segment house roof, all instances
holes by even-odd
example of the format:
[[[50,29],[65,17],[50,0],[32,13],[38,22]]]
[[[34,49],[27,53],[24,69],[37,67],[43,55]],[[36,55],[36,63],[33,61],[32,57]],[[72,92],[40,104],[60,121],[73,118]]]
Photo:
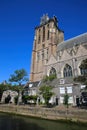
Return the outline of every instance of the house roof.
[[[87,33],[82,34],[80,35],[65,41],[58,44],[57,48],[59,48],[56,50],[61,51],[65,49],[72,48],[74,46],[78,46],[79,45],[87,42]]]
[[[30,82],[25,85],[25,88],[33,87],[37,87],[40,81],[35,81],[37,82]]]

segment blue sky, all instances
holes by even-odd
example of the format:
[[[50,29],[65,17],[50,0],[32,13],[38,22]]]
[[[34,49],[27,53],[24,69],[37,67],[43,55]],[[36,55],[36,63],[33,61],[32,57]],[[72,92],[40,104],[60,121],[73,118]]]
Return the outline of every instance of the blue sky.
[[[42,15],[47,13],[50,16],[48,17],[53,17],[53,15],[57,16],[59,22],[58,24],[60,29],[64,30],[65,36],[65,40],[81,34],[87,32],[87,0],[0,0],[0,83],[4,81],[4,80],[8,80],[11,74],[17,69],[19,69],[24,68],[28,73],[29,76],[30,71],[31,55],[33,42],[34,32],[34,28],[40,23],[40,19]]]

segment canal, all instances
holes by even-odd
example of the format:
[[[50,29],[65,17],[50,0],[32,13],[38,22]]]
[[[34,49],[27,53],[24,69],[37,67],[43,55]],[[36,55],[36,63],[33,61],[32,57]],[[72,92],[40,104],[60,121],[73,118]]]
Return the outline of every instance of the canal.
[[[39,119],[27,117],[12,115],[0,113],[0,130],[87,130],[87,126],[83,124],[67,123],[52,121]]]

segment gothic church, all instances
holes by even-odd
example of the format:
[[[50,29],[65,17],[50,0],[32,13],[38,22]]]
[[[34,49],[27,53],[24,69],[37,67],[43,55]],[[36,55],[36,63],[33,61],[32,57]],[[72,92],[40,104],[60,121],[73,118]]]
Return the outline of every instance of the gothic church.
[[[82,74],[83,70],[82,72],[79,67],[81,64],[83,60],[87,59],[87,33],[85,33],[75,37],[68,40],[64,41],[64,32],[60,29],[58,25],[58,21],[56,17],[50,18],[46,15],[45,15],[41,18],[40,25],[35,28],[35,33],[33,46],[32,55],[31,71],[30,76],[30,83],[29,83],[31,86],[35,83],[40,83],[44,76],[48,75],[48,77],[51,73],[55,73],[57,75],[57,79],[53,82],[55,95],[51,100],[53,102],[55,102],[55,98],[56,96],[59,100],[59,104],[63,103],[63,100],[66,89],[70,97],[69,100],[70,103],[75,104],[75,100],[76,96],[79,96],[81,87],[85,87],[83,85],[74,83],[73,78],[77,76]],[[37,91],[36,89],[38,85],[38,84],[36,86],[30,87],[35,91],[34,93],[38,92]]]

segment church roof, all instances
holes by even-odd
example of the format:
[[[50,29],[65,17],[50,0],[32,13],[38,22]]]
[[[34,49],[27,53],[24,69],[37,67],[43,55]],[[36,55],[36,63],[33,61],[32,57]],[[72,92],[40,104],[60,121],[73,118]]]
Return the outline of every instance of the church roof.
[[[78,46],[79,45],[87,42],[87,33],[82,34],[80,35],[65,41],[58,44],[57,48],[58,46],[58,49],[56,50],[60,51],[65,49],[72,48],[74,46]]]

